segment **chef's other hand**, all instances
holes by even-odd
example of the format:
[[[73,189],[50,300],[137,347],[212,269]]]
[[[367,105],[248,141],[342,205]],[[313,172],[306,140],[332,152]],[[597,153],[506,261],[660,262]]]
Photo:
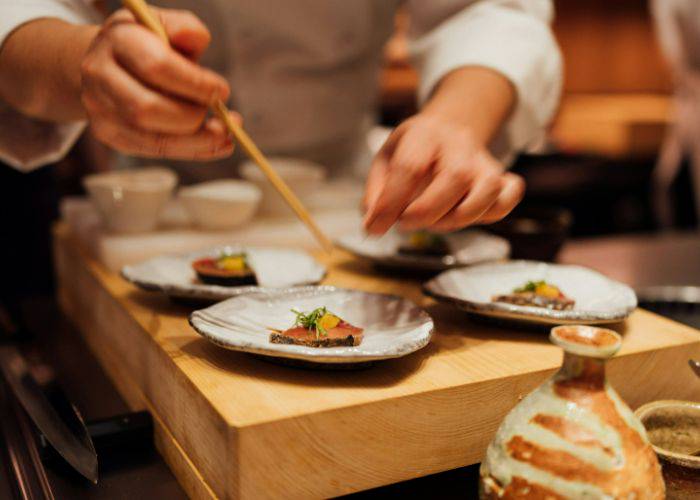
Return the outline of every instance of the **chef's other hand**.
[[[196,62],[210,42],[210,33],[201,21],[189,11],[154,9],[164,26],[173,48],[135,21],[131,13],[122,9],[107,19],[86,54],[81,65],[82,77],[81,99],[87,113],[93,134],[108,146],[125,153],[140,156],[195,160],[208,160],[229,156],[233,150],[233,145],[222,122],[217,118],[207,118],[207,106],[217,99],[226,99],[231,91],[225,79],[213,72],[200,66]],[[233,118],[241,120],[237,114]]]
[[[483,147],[478,146],[467,128],[437,117],[418,114],[403,123],[395,129],[373,161],[367,182],[365,200],[366,213],[364,223],[366,232],[380,236],[397,222],[402,230],[426,229],[437,232],[449,232],[474,224],[487,224],[504,218],[522,199],[524,192],[524,180],[517,175],[505,172],[503,166]]]

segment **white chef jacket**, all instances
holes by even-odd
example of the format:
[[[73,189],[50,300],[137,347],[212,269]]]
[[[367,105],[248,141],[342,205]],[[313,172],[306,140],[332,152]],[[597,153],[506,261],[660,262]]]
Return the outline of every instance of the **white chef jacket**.
[[[670,126],[661,151],[654,175],[655,187],[655,209],[662,225],[668,227],[672,221],[670,191],[671,186],[679,172],[684,159],[689,159],[692,186],[694,192],[696,214],[700,220],[700,3],[696,0],[654,0],[651,4],[659,39],[665,55],[672,68],[675,88],[674,97],[674,124]]]
[[[366,134],[375,119],[378,81],[384,45],[392,33],[394,13],[401,3],[406,3],[411,21],[409,49],[420,75],[419,100],[424,102],[441,78],[458,67],[474,65],[491,68],[507,77],[517,90],[517,105],[499,137],[493,143],[494,154],[502,157],[538,140],[556,108],[561,88],[561,57],[548,25],[554,11],[550,0],[280,0],[160,0],[152,4],[176,8],[188,8],[198,14],[212,31],[213,43],[202,62],[225,75],[232,85],[232,106],[243,115],[246,129],[267,154],[306,157],[331,165],[353,164],[366,143]],[[85,124],[50,124],[25,117],[0,102],[0,159],[17,168],[27,171],[60,158],[74,142]],[[72,22],[95,22],[90,0],[0,0],[0,44],[19,24],[41,17],[56,17]]]

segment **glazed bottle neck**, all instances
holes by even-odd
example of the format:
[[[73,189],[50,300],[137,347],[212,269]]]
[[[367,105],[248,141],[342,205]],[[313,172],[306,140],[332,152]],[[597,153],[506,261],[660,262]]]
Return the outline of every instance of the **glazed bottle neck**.
[[[568,380],[575,380],[584,382],[589,386],[602,388],[605,384],[606,377],[605,364],[606,360],[599,359],[581,356],[573,353],[565,352],[562,365],[558,373],[559,377]]]

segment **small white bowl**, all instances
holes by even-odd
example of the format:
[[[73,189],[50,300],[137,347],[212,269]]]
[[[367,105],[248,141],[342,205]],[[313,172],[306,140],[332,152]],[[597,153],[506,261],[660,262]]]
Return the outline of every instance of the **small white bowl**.
[[[261,191],[256,185],[246,181],[231,179],[226,179],[206,182],[181,188],[179,192],[179,197],[196,226],[208,230],[225,230],[241,225],[249,221],[254,215],[259,206],[262,195]]]
[[[273,157],[268,160],[276,171],[301,200],[306,203],[325,180],[326,174],[324,167],[315,163],[301,159],[278,157]],[[292,213],[288,206],[257,165],[249,161],[245,161],[240,170],[242,177],[256,184],[262,191],[262,200],[259,212],[270,215],[284,215]]]
[[[117,233],[134,233],[151,231],[156,227],[162,210],[170,198],[178,180],[176,174],[169,169],[158,167],[135,169],[94,174],[86,176],[83,180],[83,184],[93,203],[103,218],[109,231]]]

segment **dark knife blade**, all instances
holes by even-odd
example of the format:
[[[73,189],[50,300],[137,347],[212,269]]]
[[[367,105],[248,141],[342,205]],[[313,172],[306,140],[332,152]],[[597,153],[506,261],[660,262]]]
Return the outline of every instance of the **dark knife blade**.
[[[74,425],[68,426],[62,419],[43,393],[40,387],[31,375],[26,362],[21,354],[14,346],[0,345],[0,370],[12,392],[44,437],[69,464],[90,481],[96,484],[98,476],[98,465],[96,452],[86,428],[79,418],[81,425]]]

